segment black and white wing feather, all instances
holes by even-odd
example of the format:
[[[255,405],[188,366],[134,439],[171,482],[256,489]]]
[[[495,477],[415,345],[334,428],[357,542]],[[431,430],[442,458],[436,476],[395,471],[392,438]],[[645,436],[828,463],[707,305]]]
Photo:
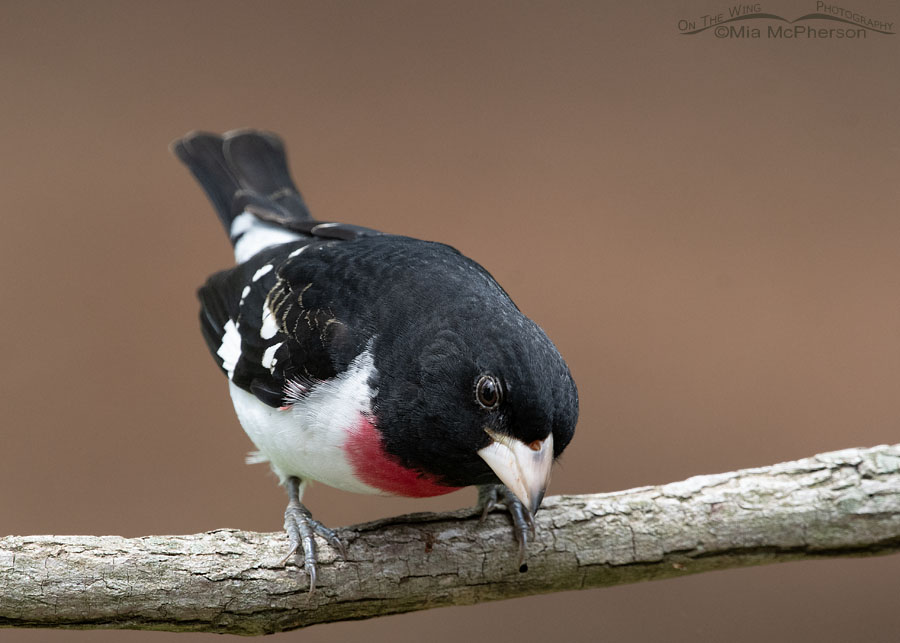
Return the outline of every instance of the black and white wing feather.
[[[198,292],[201,305],[201,327],[206,343],[215,360],[234,384],[252,393],[269,406],[280,407],[317,382],[333,378],[345,357],[344,347],[352,351],[358,347],[359,339],[351,337],[329,302],[308,292],[332,245],[381,233],[354,225],[314,221],[291,178],[283,145],[274,134],[246,129],[219,136],[197,131],[175,142],[172,148],[204,187],[234,245],[239,266],[214,274]]]

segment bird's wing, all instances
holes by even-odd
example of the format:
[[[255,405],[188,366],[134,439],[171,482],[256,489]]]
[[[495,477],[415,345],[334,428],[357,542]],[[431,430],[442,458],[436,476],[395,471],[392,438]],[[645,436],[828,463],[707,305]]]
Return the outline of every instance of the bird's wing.
[[[310,231],[307,238],[264,250],[250,260],[231,269],[214,274],[198,292],[201,305],[201,326],[207,345],[215,360],[234,384],[250,392],[267,405],[278,408],[297,400],[316,383],[329,380],[341,371],[365,347],[365,339],[336,313],[332,295],[326,296],[322,293],[340,293],[340,284],[323,283],[323,265],[327,264],[333,246],[377,232],[339,224],[319,228],[320,234]]]

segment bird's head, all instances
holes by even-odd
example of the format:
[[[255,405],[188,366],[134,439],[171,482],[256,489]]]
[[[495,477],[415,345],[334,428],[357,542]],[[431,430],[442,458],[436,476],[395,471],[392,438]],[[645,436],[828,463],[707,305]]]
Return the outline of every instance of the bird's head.
[[[402,346],[389,352],[401,358],[388,365],[392,373],[380,372],[375,410],[387,452],[400,459],[405,466],[421,472],[442,484],[455,487],[503,482],[533,514],[540,505],[549,481],[551,466],[572,438],[578,414],[577,389],[564,360],[543,330],[513,307],[502,314],[469,317],[465,322],[444,319],[440,326],[423,334],[421,327],[398,335]]]

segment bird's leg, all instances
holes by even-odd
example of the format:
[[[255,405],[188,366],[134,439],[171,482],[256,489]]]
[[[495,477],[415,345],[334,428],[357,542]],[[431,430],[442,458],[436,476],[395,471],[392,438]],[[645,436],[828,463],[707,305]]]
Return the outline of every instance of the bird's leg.
[[[310,582],[309,591],[310,595],[315,591],[317,572],[316,548],[314,534],[318,534],[339,551],[346,558],[346,549],[333,530],[326,527],[312,518],[310,511],[301,502],[301,481],[298,477],[290,476],[284,483],[289,496],[289,502],[284,514],[285,518],[284,527],[290,540],[290,551],[279,564],[283,565],[302,548],[304,556],[304,566],[309,576]]]
[[[491,511],[501,503],[505,505],[512,521],[514,534],[519,546],[518,563],[520,572],[527,572],[526,555],[526,550],[529,538],[535,535],[535,526],[534,519],[531,513],[519,499],[503,484],[493,484],[491,485],[479,485],[478,490],[478,507],[482,509],[481,521],[483,522]]]

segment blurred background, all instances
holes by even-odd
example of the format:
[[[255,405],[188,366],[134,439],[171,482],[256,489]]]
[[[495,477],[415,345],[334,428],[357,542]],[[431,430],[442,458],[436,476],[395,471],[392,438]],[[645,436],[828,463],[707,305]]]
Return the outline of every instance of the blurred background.
[[[0,32],[0,356],[0,534],[184,534],[224,527],[280,531],[286,496],[266,468],[242,463],[251,446],[235,419],[225,385],[200,336],[194,291],[211,272],[231,265],[230,246],[200,188],[167,150],[168,142],[192,129],[269,128],[285,137],[298,184],[316,216],[449,243],[483,264],[557,343],[579,383],[582,412],[576,437],[554,476],[551,494],[609,491],[800,458],[826,450],[900,442],[900,126],[900,36],[871,33],[861,40],[717,39],[712,31],[681,36],[677,22],[728,10],[713,0],[662,3],[536,2],[4,2]],[[310,642],[415,640],[622,641],[895,641],[899,627],[900,556],[798,563],[322,626],[275,637]],[[433,500],[370,499],[316,486],[304,498],[320,520],[335,527],[408,511],[447,509],[475,503],[472,489]],[[0,639],[33,642],[202,640],[203,635],[3,630]],[[881,21],[900,22],[896,2],[847,0],[846,7]],[[784,0],[761,8],[792,19],[815,10],[814,3]]]

